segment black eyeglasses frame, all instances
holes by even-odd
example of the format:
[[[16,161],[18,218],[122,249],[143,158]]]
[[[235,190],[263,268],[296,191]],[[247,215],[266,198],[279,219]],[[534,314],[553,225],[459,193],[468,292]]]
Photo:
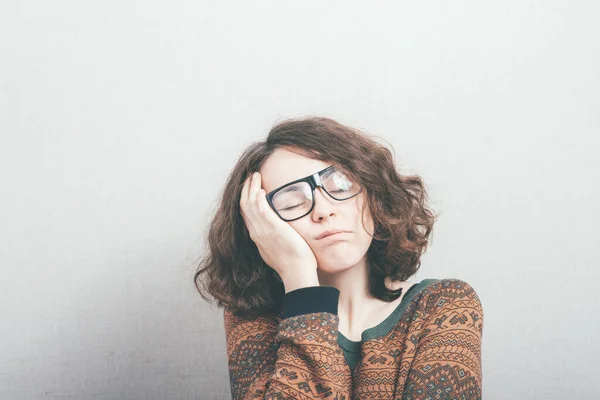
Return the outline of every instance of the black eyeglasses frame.
[[[275,213],[284,221],[289,222],[302,218],[311,213],[315,205],[315,199],[314,192],[317,187],[321,187],[328,196],[337,201],[344,201],[354,197],[361,193],[363,190],[362,186],[357,193],[349,197],[342,199],[338,199],[331,195],[323,185],[321,179],[322,175],[336,166],[331,164],[329,167],[310,175],[285,184],[273,190],[266,194],[266,198],[268,203]],[[280,190],[288,186],[295,184],[300,182],[308,182],[311,188],[312,202],[311,207],[307,213],[299,217],[292,219],[286,219],[282,217],[276,209],[272,201],[273,196]]]

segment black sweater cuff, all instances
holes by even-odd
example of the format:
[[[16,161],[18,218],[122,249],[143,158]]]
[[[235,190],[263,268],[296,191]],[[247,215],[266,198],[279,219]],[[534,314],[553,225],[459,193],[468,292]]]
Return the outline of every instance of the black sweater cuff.
[[[287,318],[295,316],[318,312],[327,312],[337,315],[338,311],[338,304],[340,292],[337,288],[329,286],[312,286],[298,289],[289,292],[284,295],[283,302],[283,309],[282,314],[283,318]]]

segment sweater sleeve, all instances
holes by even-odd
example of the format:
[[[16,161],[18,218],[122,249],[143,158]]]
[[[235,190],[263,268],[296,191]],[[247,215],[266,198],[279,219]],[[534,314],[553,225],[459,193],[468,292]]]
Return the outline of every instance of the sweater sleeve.
[[[299,289],[286,293],[283,300],[283,311],[280,318],[274,314],[251,318],[234,315],[225,307],[224,318],[230,385],[233,400],[260,399],[316,399],[349,400],[352,387],[351,373],[342,351],[337,342],[339,318],[337,312],[340,291],[336,288],[327,286],[313,286]]]
[[[471,286],[463,281],[455,279],[445,279],[430,287],[426,300],[426,308],[424,321],[411,368],[408,374],[402,398],[403,400],[428,398],[443,399],[462,399],[469,400],[482,398],[481,344],[483,325],[483,310],[479,297]]]

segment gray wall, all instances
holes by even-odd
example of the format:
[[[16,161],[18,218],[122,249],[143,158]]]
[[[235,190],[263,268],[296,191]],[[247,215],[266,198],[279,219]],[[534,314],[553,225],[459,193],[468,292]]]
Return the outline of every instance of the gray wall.
[[[485,310],[483,357],[485,399],[596,399],[600,348],[598,343],[600,179],[593,163],[600,147],[600,91],[599,2],[593,1],[315,2],[99,1],[4,1],[0,6],[0,267],[0,399],[225,399],[230,395],[221,309],[204,304],[190,282],[203,246],[203,232],[226,177],[244,147],[263,138],[276,119],[313,113],[330,116],[384,137],[394,145],[400,170],[422,174],[441,217],[417,279],[455,277],[468,281],[478,291]]]

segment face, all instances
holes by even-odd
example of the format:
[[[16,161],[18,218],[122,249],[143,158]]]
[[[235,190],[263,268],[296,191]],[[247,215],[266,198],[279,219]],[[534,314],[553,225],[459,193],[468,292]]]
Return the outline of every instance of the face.
[[[312,250],[317,260],[318,270],[325,273],[335,273],[352,267],[362,262],[366,262],[366,253],[372,241],[373,220],[369,209],[365,210],[364,221],[364,228],[361,220],[363,207],[366,206],[364,190],[356,196],[346,200],[340,201],[333,199],[318,186],[314,192],[315,205],[312,211],[307,215],[297,220],[286,222],[305,240]],[[262,181],[262,188],[267,193],[294,180],[308,176],[328,167],[331,163],[313,159],[282,149],[277,149],[265,162],[260,170]],[[349,232],[320,239],[316,237],[323,231],[332,229],[344,230]]]

